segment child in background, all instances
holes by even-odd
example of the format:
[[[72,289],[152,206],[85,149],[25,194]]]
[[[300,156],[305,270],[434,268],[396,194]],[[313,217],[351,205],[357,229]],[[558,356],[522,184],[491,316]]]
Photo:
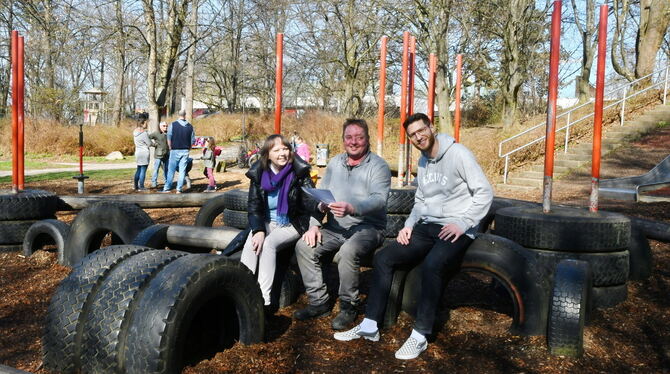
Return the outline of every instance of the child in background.
[[[206,138],[204,146],[202,158],[204,165],[205,169],[205,173],[209,181],[207,186],[204,192],[212,192],[216,191],[216,183],[214,177],[214,169],[216,165],[216,156],[215,149],[216,145],[214,137],[211,136]]]
[[[310,149],[308,144],[306,144],[301,136],[297,135],[296,137],[295,135],[295,153],[300,156],[303,160],[310,164],[311,161],[311,154]]]

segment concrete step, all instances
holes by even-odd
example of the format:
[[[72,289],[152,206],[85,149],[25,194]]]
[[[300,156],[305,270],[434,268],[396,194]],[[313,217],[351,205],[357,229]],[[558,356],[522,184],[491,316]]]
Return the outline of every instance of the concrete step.
[[[525,171],[515,175],[518,177],[535,179],[539,180],[543,180],[544,173],[543,172],[535,171]]]
[[[526,186],[541,187],[542,185],[542,180],[540,179],[529,178],[517,177],[509,177],[508,175],[508,184],[522,185]]]
[[[554,166],[553,170],[554,172],[554,176],[564,174],[571,170],[570,169],[570,168],[562,166]],[[544,172],[544,166],[543,164],[540,164],[532,166],[531,171]]]
[[[507,184],[501,183],[496,184],[496,188],[502,189],[506,189],[526,191],[531,191],[538,190],[542,187],[541,186],[537,187],[533,186],[521,185],[514,184],[509,182]]]
[[[590,158],[586,158],[577,160],[569,159],[554,160],[554,165],[555,167],[560,166],[560,167],[577,168],[584,164],[584,163],[589,161],[592,159]]]

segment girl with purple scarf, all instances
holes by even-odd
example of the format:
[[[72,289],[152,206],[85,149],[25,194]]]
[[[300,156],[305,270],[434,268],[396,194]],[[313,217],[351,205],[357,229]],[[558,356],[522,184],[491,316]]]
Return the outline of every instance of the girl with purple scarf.
[[[250,180],[248,207],[249,224],[251,231],[242,250],[241,262],[258,276],[258,281],[268,313],[273,310],[270,295],[275,274],[277,252],[286,249],[293,250],[295,243],[309,227],[310,211],[316,209],[303,196],[302,187],[314,187],[310,175],[310,165],[298,157],[294,157],[294,153],[289,142],[280,135],[276,134],[268,137],[260,151],[260,159],[252,165],[246,175]]]

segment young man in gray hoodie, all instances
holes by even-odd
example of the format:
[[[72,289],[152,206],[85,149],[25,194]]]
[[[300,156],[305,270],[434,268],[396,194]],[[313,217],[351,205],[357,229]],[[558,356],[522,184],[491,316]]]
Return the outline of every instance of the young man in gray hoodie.
[[[374,341],[379,340],[378,324],[382,323],[394,269],[400,267],[415,266],[421,263],[421,290],[414,327],[410,336],[394,356],[399,359],[412,359],[418,357],[427,347],[426,335],[431,335],[447,273],[458,269],[466,249],[473,240],[480,221],[488,212],[493,196],[492,188],[472,153],[468,149],[445,134],[436,134],[428,117],[420,112],[407,118],[403,124],[412,144],[423,153],[418,162],[417,187],[414,206],[395,242],[379,251],[374,258],[373,279],[367,300],[366,317],[359,325],[348,331],[334,334],[335,340],[346,341],[362,338]]]
[[[331,324],[333,329],[340,330],[348,328],[356,319],[359,300],[359,280],[360,258],[369,254],[383,243],[383,232],[386,226],[386,204],[391,182],[391,174],[388,164],[382,158],[370,151],[368,127],[363,119],[347,119],[343,125],[343,142],[345,153],[334,156],[329,163],[319,188],[331,190],[336,201],[326,205],[319,203],[319,210],[311,220],[309,229],[296,244],[296,254],[309,302],[309,306],[294,313],[294,317],[299,320],[314,318],[329,314],[332,307],[324,280],[321,263],[322,259],[339,251],[340,259],[338,263],[340,311]],[[327,213],[327,222],[322,226],[321,221]]]

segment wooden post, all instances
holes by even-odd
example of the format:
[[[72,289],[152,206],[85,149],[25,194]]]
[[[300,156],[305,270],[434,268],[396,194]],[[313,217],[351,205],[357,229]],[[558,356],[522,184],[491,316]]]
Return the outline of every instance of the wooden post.
[[[602,121],[604,93],[604,82],[607,42],[607,29],[608,5],[600,5],[600,12],[598,42],[598,54],[596,84],[596,92],[594,112],[594,128],[592,152],[592,175],[591,192],[589,202],[589,208],[590,212],[598,212],[598,195],[601,155]]]
[[[383,157],[384,124],[385,104],[386,73],[386,65],[387,45],[388,37],[384,35],[381,39],[380,63],[379,78],[379,96],[378,121],[377,144],[377,154],[381,157]]]
[[[275,89],[275,117],[274,130],[275,134],[281,134],[281,122],[282,106],[283,64],[283,33],[278,33],[276,39],[276,66]]]

